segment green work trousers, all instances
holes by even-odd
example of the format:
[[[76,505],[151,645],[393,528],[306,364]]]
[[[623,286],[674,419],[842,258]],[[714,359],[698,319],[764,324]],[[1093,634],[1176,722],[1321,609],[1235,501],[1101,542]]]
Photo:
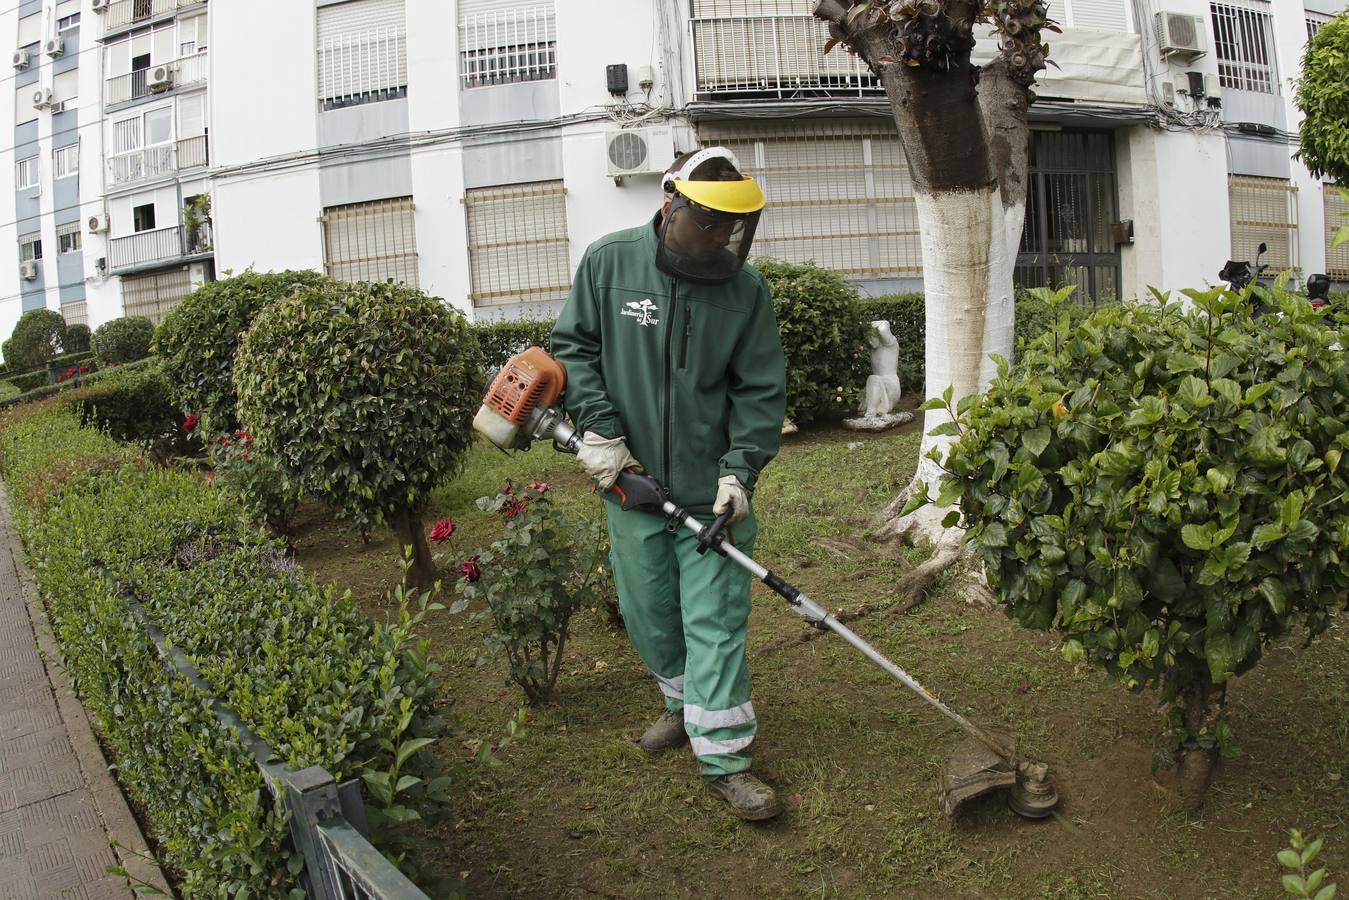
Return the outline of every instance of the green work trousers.
[[[681,713],[703,776],[712,777],[749,770],[751,759],[747,751],[757,732],[746,659],[747,622],[750,609],[750,573],[712,551],[698,555],[696,537],[685,528],[672,535],[666,530],[664,517],[647,512],[622,510],[618,504],[606,500],[612,564],[622,613],[632,644],[664,695],[667,709]],[[752,508],[748,518],[727,531],[734,546],[751,555],[758,528]]]

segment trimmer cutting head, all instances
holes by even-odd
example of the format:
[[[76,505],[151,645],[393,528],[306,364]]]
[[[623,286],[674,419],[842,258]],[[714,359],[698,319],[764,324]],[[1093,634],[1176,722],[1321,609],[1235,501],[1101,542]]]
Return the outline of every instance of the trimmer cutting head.
[[[959,745],[945,760],[939,789],[941,806],[949,816],[954,817],[965,802],[995,790],[1009,788],[1008,805],[1016,813],[1026,818],[1037,819],[1047,817],[1058,803],[1058,796],[1044,763],[1022,761],[1014,756],[1005,757],[995,752],[983,742],[972,738]],[[999,742],[1010,749],[1015,749],[1011,736],[993,733]]]

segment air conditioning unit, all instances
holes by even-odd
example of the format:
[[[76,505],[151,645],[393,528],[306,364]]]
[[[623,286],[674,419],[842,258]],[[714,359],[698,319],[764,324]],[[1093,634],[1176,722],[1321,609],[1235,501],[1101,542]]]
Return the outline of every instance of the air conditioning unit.
[[[148,72],[146,84],[151,91],[163,91],[172,87],[173,77],[173,70],[171,66],[161,65],[153,68]]]
[[[20,266],[20,274],[23,279],[31,281],[36,279],[38,272],[38,266],[36,260],[22,260]]]
[[[92,4],[91,8],[96,12],[103,12],[107,10],[110,0],[92,0]]]
[[[106,213],[96,213],[88,217],[87,224],[87,230],[91,233],[102,233],[107,232],[109,227],[108,218]]]
[[[63,56],[65,51],[65,43],[64,38],[58,36],[45,41],[44,46],[44,50],[45,54],[54,59]]]
[[[54,94],[52,88],[46,87],[38,87],[33,94],[33,107],[40,109],[47,108],[52,105],[54,98]]]
[[[616,130],[605,133],[605,141],[607,174],[612,177],[657,173],[663,173],[674,160],[673,132],[669,126],[660,125]]]
[[[28,68],[31,62],[31,54],[27,47],[16,50],[13,56],[13,67],[17,70],[23,70]]]
[[[1178,12],[1162,11],[1155,15],[1155,27],[1159,50],[1162,57],[1180,56],[1192,60],[1205,55],[1206,51],[1205,29],[1206,23],[1203,17]]]

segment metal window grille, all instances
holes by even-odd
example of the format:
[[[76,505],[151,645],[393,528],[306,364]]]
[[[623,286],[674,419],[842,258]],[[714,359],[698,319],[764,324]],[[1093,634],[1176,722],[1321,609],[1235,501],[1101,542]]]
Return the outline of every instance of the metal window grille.
[[[34,156],[20,160],[16,164],[16,188],[25,189],[34,187],[39,184],[39,158]]]
[[[527,302],[539,303],[566,299],[570,286],[570,271],[565,192],[561,180],[496,187],[469,189],[464,199],[469,240],[470,298],[475,307],[485,307]]]
[[[41,240],[39,234],[33,233],[34,234],[21,235],[19,239],[20,261],[33,261],[43,259]]]
[[[1349,204],[1333,185],[1327,184],[1323,186],[1326,244],[1326,272],[1334,281],[1349,281],[1349,241],[1336,249],[1332,249],[1330,244],[1339,228],[1349,220]]]
[[[1269,3],[1261,0],[1249,0],[1241,4],[1211,3],[1215,51],[1218,61],[1220,84],[1225,88],[1265,93],[1278,93],[1278,81],[1274,60],[1272,20]]]
[[[317,55],[319,102],[325,110],[404,97],[407,93],[408,77],[405,9],[403,0],[352,0],[345,3],[322,7],[318,11]]]
[[[1275,273],[1286,270],[1297,270],[1300,264],[1297,255],[1297,188],[1289,180],[1252,176],[1229,176],[1229,198],[1231,222],[1231,258],[1237,260],[1253,260],[1259,243],[1265,243],[1268,249],[1261,259]]]
[[[921,249],[911,173],[894,127],[879,122],[820,125],[730,127],[712,124],[699,129],[700,143],[726,145],[736,153],[745,172],[760,181],[769,199],[755,238],[755,253],[791,262],[811,261],[846,276],[861,277],[922,273]]]
[[[190,272],[186,267],[169,271],[133,276],[123,276],[121,280],[124,314],[128,316],[145,316],[157,325],[161,323],[168,312],[177,306],[192,290]]]
[[[822,51],[829,38],[827,23],[794,9],[785,9],[777,15],[740,9],[738,5],[729,5],[734,12],[721,12],[729,7],[703,3],[698,6],[710,12],[690,20],[695,55],[696,89],[700,95],[723,98],[741,96],[786,98],[790,97],[875,94],[884,90],[866,65],[839,46],[826,55]]]
[[[333,278],[350,282],[383,282],[389,280],[415,287],[419,284],[415,233],[414,204],[410,196],[327,208],[320,218],[323,229],[326,273]]]
[[[461,13],[459,25],[461,87],[465,89],[503,84],[551,79],[556,77],[556,30],[554,7],[543,5]]]
[[[1321,26],[1329,22],[1333,17],[1329,15],[1315,12],[1309,10],[1304,12],[1307,32],[1307,39],[1310,41],[1315,35]]]
[[[89,319],[87,301],[81,300],[76,302],[66,303],[60,307],[60,311],[68,326],[81,324],[88,325]]]
[[[69,253],[79,251],[82,247],[81,227],[79,222],[56,226],[56,234],[59,253]]]
[[[53,149],[53,178],[58,179],[75,175],[79,172],[79,143]]]

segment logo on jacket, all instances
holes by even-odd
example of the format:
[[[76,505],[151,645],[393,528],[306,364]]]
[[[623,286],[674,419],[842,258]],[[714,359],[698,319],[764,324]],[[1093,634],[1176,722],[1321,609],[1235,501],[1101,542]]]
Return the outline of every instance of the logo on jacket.
[[[658,325],[658,321],[652,314],[659,312],[659,307],[647,298],[640,301],[632,301],[625,304],[627,308],[621,311],[621,315],[637,318],[640,326]]]

